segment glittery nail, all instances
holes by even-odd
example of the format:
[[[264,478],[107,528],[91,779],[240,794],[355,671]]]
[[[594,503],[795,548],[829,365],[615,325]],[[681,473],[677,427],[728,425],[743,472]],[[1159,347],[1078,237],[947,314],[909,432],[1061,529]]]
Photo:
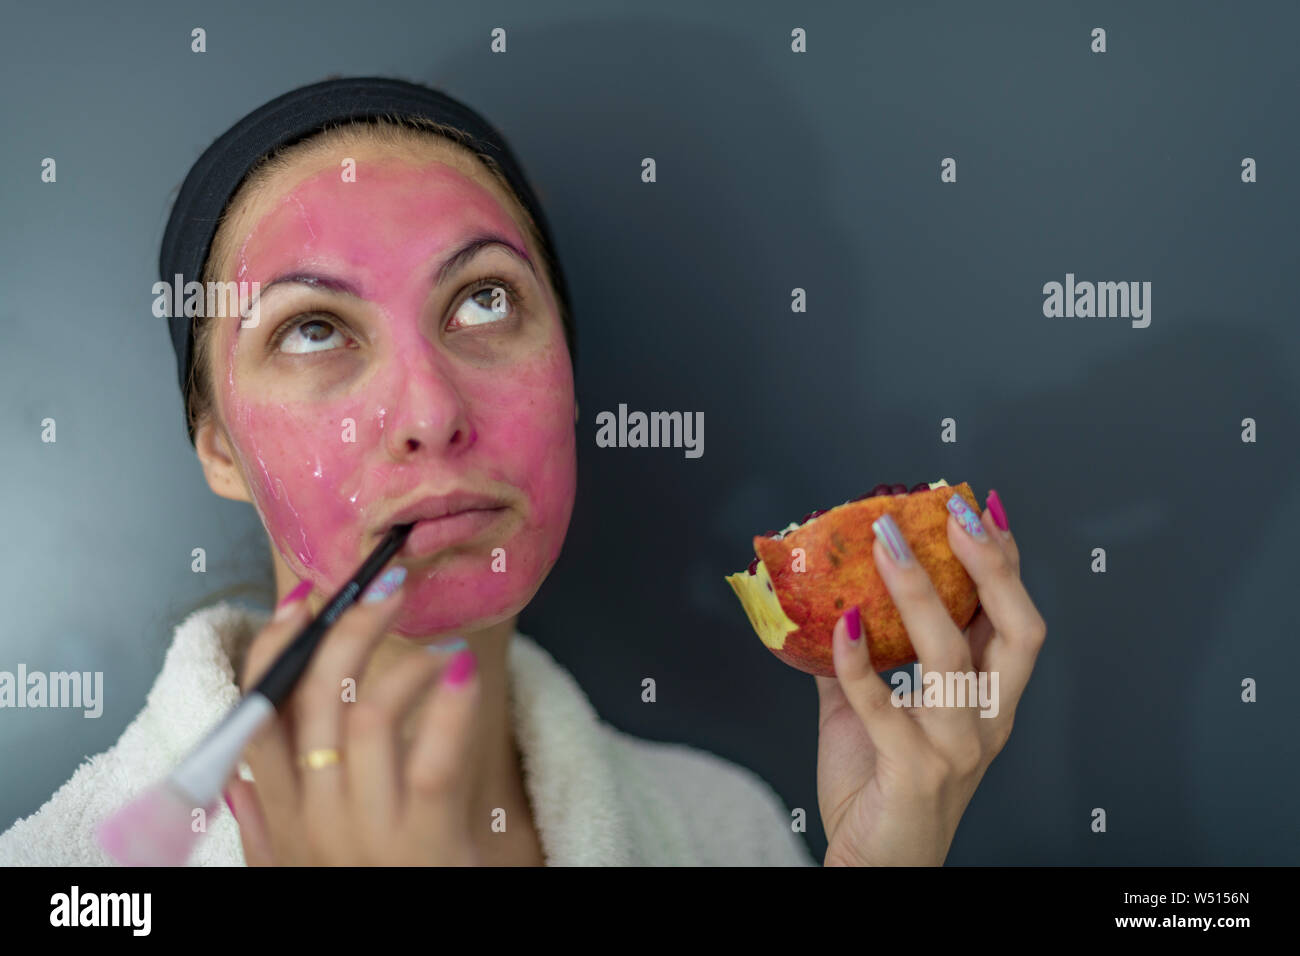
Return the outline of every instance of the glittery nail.
[[[406,569],[400,565],[389,570],[369,587],[363,599],[365,603],[381,601],[391,595],[402,583],[406,576]]]
[[[431,643],[425,647],[426,652],[432,654],[442,654],[455,653],[468,648],[468,643],[462,638],[458,637],[454,637],[440,642]]]
[[[954,493],[947,501],[947,508],[957,519],[967,533],[979,541],[986,538],[987,534],[978,515],[973,511],[960,495]]]

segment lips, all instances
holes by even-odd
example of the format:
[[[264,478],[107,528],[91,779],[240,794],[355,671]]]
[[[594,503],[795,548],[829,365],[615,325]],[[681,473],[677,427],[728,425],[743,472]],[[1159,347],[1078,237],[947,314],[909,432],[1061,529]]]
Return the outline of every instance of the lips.
[[[395,524],[412,523],[414,527],[399,554],[411,559],[429,556],[474,538],[498,526],[499,519],[508,512],[508,506],[500,498],[469,492],[455,492],[447,495],[426,497],[393,513],[377,532],[382,535]]]
[[[500,498],[469,492],[454,492],[447,495],[426,497],[391,514],[378,530],[381,535],[394,525],[439,519],[469,511],[492,511],[504,508],[506,504]]]

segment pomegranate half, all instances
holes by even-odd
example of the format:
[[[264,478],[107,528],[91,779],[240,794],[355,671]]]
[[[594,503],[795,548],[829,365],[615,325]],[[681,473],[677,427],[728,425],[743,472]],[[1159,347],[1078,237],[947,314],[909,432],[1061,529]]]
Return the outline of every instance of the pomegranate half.
[[[753,537],[756,558],[747,569],[725,577],[738,597],[754,629],[767,648],[788,665],[817,676],[834,676],[832,634],[837,620],[847,608],[857,603],[871,660],[879,672],[918,660],[900,615],[874,564],[872,523],[886,512],[894,518],[919,563],[924,567],[955,625],[963,631],[975,616],[979,602],[975,584],[948,544],[946,502],[956,493],[979,515],[982,511],[968,483],[950,486],[942,479],[908,488],[903,485],[878,485],[870,493],[830,509],[813,512],[784,529]]]

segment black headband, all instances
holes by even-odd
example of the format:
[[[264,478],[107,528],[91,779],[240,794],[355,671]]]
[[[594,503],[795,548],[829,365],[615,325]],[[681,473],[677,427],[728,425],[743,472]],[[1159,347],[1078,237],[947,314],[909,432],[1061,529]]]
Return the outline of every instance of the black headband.
[[[538,227],[550,263],[552,280],[561,307],[571,359],[576,360],[575,341],[566,288],[555,247],[541,207],[503,136],[486,120],[464,104],[436,90],[402,80],[374,77],[332,79],[299,88],[276,98],[244,117],[212,143],[189,171],[173,207],[162,241],[159,263],[161,281],[170,288],[179,274],[182,290],[186,282],[199,282],[223,211],[254,165],[269,153],[303,139],[336,122],[389,118],[422,117],[455,127],[469,136],[468,147],[493,159]],[[193,318],[182,314],[168,318],[183,401],[192,364]],[[195,440],[186,416],[191,443]]]

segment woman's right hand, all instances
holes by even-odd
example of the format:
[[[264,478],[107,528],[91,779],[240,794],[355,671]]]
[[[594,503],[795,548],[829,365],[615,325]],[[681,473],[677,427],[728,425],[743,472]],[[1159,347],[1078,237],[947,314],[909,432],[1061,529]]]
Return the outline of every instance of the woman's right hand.
[[[380,602],[358,602],[343,614],[322,641],[287,702],[247,745],[243,755],[255,779],[251,783],[234,774],[227,790],[240,830],[247,865],[476,865],[480,858],[470,837],[468,775],[463,772],[480,695],[480,682],[475,672],[457,686],[434,681],[451,666],[445,656],[413,652],[363,690],[360,678],[400,607],[402,588]],[[254,638],[246,656],[241,687],[251,688],[311,617],[305,598],[289,605]],[[317,748],[337,748],[342,760],[317,769],[299,767],[298,756]],[[427,696],[408,747],[399,737],[409,711]],[[344,679],[355,678],[355,701],[344,701]]]

